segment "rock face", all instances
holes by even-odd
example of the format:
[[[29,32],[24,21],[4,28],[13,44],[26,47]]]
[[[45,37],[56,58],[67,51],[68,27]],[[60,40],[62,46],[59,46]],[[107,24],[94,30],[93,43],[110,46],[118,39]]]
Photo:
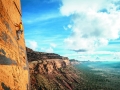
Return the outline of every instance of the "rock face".
[[[51,53],[36,52],[31,50],[32,49],[27,48],[27,54],[29,63],[31,82],[31,89],[34,90],[78,90],[75,88],[80,85],[80,81],[79,81],[80,79],[77,74],[75,69],[71,66],[70,65],[70,61],[65,56],[65,58],[57,54]],[[43,57],[44,56],[46,57]]]
[[[0,0],[0,90],[28,90],[29,86],[29,78],[27,62],[26,55],[26,51],[24,39],[24,32],[21,36],[20,40],[17,40],[16,30],[17,32],[18,28],[14,25],[15,23],[19,24],[21,20],[21,11],[20,0]]]
[[[70,59],[71,66],[72,65],[80,64],[81,62],[77,60],[73,59]]]

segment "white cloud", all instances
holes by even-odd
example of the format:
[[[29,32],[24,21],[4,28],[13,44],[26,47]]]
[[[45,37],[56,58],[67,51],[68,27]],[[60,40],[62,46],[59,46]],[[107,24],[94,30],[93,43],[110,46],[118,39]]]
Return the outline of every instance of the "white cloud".
[[[54,48],[57,46],[55,43],[50,43],[50,46]]]
[[[93,50],[96,48],[108,45],[109,40],[114,40],[118,38],[119,38],[120,30],[120,11],[117,10],[118,4],[117,6],[113,3],[120,1],[118,0],[62,0],[62,4],[63,4],[60,9],[61,13],[64,15],[68,16],[72,15],[72,23],[73,23],[70,27],[72,30],[72,35],[65,39],[64,41],[67,45],[67,48],[71,49],[76,50],[80,49]]]
[[[47,48],[45,52],[49,53],[53,53],[54,51],[52,47],[48,47],[50,48]]]
[[[65,26],[63,26],[64,30],[68,30],[69,29]]]
[[[30,49],[36,50],[38,46],[37,42],[33,40],[26,40],[27,47],[32,48]]]
[[[109,3],[114,0],[62,0],[62,4],[63,4],[61,8],[60,9],[63,15],[69,16],[70,15],[76,13],[85,12],[96,11],[102,8],[110,6],[108,5],[112,3]]]
[[[72,27],[72,25],[69,24],[68,27],[70,30]]]
[[[66,25],[68,26],[63,26],[64,30],[68,30],[72,28],[72,25],[70,24]]]
[[[43,46],[40,51],[49,53],[53,53],[54,51],[52,47],[47,48],[43,48]]]

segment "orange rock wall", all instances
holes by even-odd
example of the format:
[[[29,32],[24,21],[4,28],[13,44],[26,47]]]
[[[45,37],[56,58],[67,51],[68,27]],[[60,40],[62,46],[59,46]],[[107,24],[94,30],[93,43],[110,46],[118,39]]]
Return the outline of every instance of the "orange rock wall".
[[[65,65],[70,65],[70,61],[68,59],[64,59],[66,60],[62,60],[67,64]]]
[[[24,37],[24,32],[21,36],[20,40],[17,40],[16,30],[17,32],[18,28],[14,25],[15,23],[19,24],[21,20],[21,11],[20,0],[0,0],[0,90],[29,90],[29,79],[28,68],[26,55],[26,51]]]

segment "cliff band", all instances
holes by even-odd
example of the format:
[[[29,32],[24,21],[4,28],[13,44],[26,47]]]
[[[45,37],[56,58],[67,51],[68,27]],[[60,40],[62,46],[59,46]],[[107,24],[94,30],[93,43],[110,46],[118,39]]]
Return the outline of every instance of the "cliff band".
[[[34,51],[28,48],[27,49],[27,54],[29,63],[30,75],[31,86],[31,90],[81,90],[78,88],[82,85],[82,81],[77,72],[75,68],[74,70],[74,67],[72,67],[68,58],[66,57],[64,57],[54,53],[50,53],[40,52]]]
[[[21,15],[22,17],[21,11],[20,0],[0,0],[0,90],[28,90],[29,88],[29,77],[27,64],[26,51],[24,37],[24,31],[20,38],[18,41],[17,38],[16,32],[18,29],[19,28],[15,27],[15,23],[19,24],[21,21]]]

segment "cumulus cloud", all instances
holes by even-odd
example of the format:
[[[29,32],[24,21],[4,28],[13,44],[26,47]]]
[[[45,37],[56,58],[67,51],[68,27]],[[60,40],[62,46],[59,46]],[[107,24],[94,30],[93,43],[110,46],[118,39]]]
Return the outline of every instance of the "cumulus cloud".
[[[34,50],[36,50],[38,46],[37,42],[33,40],[27,40],[26,43],[28,47]]]
[[[119,10],[120,4],[117,4],[120,0],[62,0],[62,5],[60,9],[62,15],[68,16],[72,16],[71,20],[72,22],[72,24],[70,24],[70,27],[72,31],[72,34],[67,38],[63,41],[67,44],[67,48],[74,50],[84,49],[89,51],[90,50],[95,50],[95,48],[96,48],[108,45],[109,40],[114,40],[118,38],[119,38],[120,32],[120,8]]]
[[[51,53],[55,52],[54,51],[52,47],[44,48],[42,47],[41,50],[44,52]]]
[[[48,47],[50,48],[47,48],[45,52],[49,53],[53,53],[54,51],[52,47]]]
[[[107,8],[110,8],[108,7],[113,8],[113,2],[115,2],[115,3],[120,1],[118,0],[62,0],[62,5],[60,9],[61,13],[64,15],[68,16],[75,13],[79,13],[83,12],[81,13],[86,12],[84,13],[92,11],[98,12],[96,11]]]
[[[57,46],[55,43],[50,43],[50,46],[54,48]]]
[[[68,27],[70,30],[72,27],[72,25],[69,24]]]
[[[63,26],[64,30],[68,30],[72,28],[72,25],[68,24],[67,26]]]

